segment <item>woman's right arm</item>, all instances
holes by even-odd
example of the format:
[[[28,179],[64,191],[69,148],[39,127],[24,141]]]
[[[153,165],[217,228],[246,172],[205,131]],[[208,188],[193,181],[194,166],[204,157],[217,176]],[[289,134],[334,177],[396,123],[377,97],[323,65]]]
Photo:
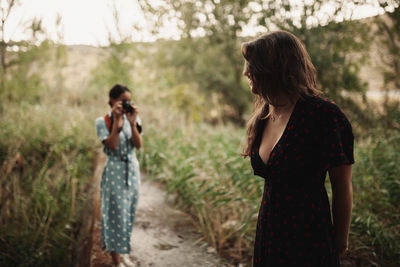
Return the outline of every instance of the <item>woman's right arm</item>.
[[[118,128],[120,123],[118,122],[123,119],[122,102],[118,100],[113,106],[112,110],[113,118],[115,118],[112,127],[110,135],[103,141],[106,147],[112,150],[116,150],[118,148],[119,136]]]
[[[119,138],[118,127],[118,123],[113,123],[112,128],[112,130],[109,136],[103,141],[106,147],[107,147],[112,150],[116,150],[118,146]]]
[[[344,165],[338,166],[329,170],[329,177],[331,182],[332,190],[332,202],[333,222],[335,230],[335,239],[336,247],[340,256],[343,256],[345,252],[348,248],[348,242],[349,230],[351,221],[352,205],[353,199],[352,176],[352,165]]]

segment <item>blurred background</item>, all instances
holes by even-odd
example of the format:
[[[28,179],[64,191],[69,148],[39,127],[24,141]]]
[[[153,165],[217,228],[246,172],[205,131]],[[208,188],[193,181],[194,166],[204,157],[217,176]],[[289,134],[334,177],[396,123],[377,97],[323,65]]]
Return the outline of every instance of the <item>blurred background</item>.
[[[144,145],[138,155],[141,167],[151,179],[164,183],[168,193],[174,196],[178,207],[190,215],[196,228],[207,242],[234,265],[250,266],[258,210],[263,190],[263,179],[253,175],[249,161],[239,156],[244,142],[246,122],[251,115],[253,99],[246,79],[242,74],[243,66],[240,45],[262,33],[278,29],[290,31],[300,38],[308,51],[317,70],[319,88],[342,108],[352,124],[355,137],[355,164],[353,168],[354,203],[350,234],[351,263],[355,266],[398,266],[400,259],[400,122],[400,9],[398,0],[325,0],[321,1],[305,0],[155,0],[151,1],[105,0],[70,1],[54,0],[0,0],[0,253],[0,266],[70,266],[76,262],[78,241],[89,190],[93,176],[96,155],[101,147],[95,132],[94,120],[108,111],[108,90],[116,83],[125,84],[131,89],[143,123]],[[325,186],[331,192],[328,178]]]

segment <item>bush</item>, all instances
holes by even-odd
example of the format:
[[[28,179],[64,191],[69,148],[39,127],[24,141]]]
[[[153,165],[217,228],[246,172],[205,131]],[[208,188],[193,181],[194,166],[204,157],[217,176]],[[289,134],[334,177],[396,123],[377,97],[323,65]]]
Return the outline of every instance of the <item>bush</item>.
[[[73,260],[76,238],[81,224],[79,215],[82,207],[82,203],[86,197],[83,193],[84,186],[93,174],[96,143],[92,119],[83,115],[80,111],[70,107],[61,107],[57,104],[29,105],[25,103],[18,105],[10,103],[5,106],[7,113],[1,115],[0,124],[0,134],[1,164],[3,169],[0,190],[0,222],[2,226],[0,230],[0,266],[70,266]],[[19,164],[14,164],[16,158]]]

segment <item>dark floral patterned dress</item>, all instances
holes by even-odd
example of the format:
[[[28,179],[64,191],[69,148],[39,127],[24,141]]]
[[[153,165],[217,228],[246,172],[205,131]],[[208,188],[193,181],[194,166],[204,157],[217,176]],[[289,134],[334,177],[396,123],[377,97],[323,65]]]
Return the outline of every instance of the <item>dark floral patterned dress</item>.
[[[318,97],[305,96],[297,101],[283,134],[271,152],[267,164],[262,161],[259,154],[259,147],[266,120],[262,121],[250,156],[254,174],[265,179],[264,192],[259,212],[255,242],[253,262],[254,267],[297,266],[340,266],[339,257],[334,244],[335,233],[331,218],[331,212],[329,200],[325,186],[326,173],[329,169],[344,164],[354,164],[353,148],[354,138],[351,125],[343,113],[334,102]]]

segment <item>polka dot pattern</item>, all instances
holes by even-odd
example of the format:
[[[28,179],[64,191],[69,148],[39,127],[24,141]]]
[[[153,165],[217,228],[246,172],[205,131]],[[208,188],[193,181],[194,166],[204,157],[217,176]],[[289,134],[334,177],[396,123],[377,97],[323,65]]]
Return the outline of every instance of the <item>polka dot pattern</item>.
[[[335,249],[334,240],[335,233],[332,223],[331,213],[328,196],[324,185],[327,172],[330,168],[344,164],[354,164],[353,148],[354,138],[351,126],[346,117],[336,104],[330,100],[317,97],[307,97],[297,102],[281,137],[271,152],[267,165],[262,161],[259,152],[259,148],[262,134],[266,121],[260,121],[256,140],[250,154],[252,166],[255,174],[265,179],[263,198],[260,206],[254,248],[253,267],[278,266],[339,266],[339,257]]]
[[[101,248],[109,252],[114,251],[121,254],[130,253],[131,249],[130,244],[130,237],[134,223],[139,194],[140,184],[140,172],[139,163],[136,157],[135,148],[130,140],[132,136],[131,127],[125,115],[124,116],[124,124],[123,129],[120,133],[118,147],[115,151],[108,148],[103,144],[103,150],[107,156],[107,160],[103,170],[100,186],[101,228]],[[97,135],[101,142],[110,136],[103,117],[98,117],[95,123]],[[125,152],[128,156],[128,162],[121,161],[121,156]]]

